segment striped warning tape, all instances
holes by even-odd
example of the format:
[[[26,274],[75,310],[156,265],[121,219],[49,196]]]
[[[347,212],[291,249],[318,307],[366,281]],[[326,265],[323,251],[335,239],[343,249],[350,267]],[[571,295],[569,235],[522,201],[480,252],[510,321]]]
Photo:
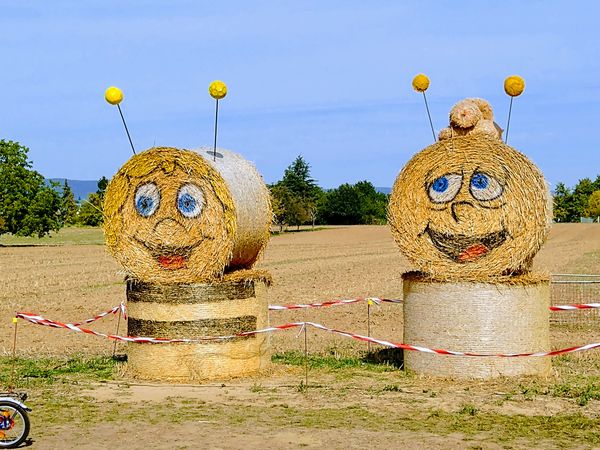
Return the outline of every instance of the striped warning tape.
[[[394,303],[402,303],[402,300],[398,300],[374,297],[359,297],[359,298],[304,304],[274,305],[269,305],[269,310],[273,311],[288,310],[303,309],[325,307],[350,304],[366,301],[372,304],[379,304],[383,302]],[[100,313],[93,317],[79,322],[69,324],[75,326],[92,323],[111,314],[121,313],[123,318],[127,319],[127,310],[124,302],[114,307],[107,311]],[[553,311],[568,311],[589,309],[600,308],[600,303],[588,303],[586,304],[578,304],[556,305],[549,307]],[[17,316],[20,314],[28,315],[30,317],[41,317],[31,313],[18,313]]]
[[[359,298],[304,304],[274,305],[269,305],[269,310],[273,311],[303,309],[325,307],[351,304],[366,301],[372,304],[379,304],[384,302],[393,303],[402,303],[402,300],[398,300],[374,297],[359,297]],[[82,321],[72,323],[69,325],[76,326],[92,323],[109,315],[114,314],[121,313],[123,318],[127,319],[127,310],[124,302],[104,312],[100,313],[93,317]],[[556,311],[567,311],[600,308],[600,303],[588,303],[586,304],[579,304],[557,305],[551,306],[549,310]],[[31,313],[18,313],[17,316],[20,314],[27,315],[30,317],[41,317]]]
[[[384,303],[404,303],[400,300],[372,297],[361,297],[353,299],[337,300],[322,302],[306,304],[273,305],[269,305],[269,310],[286,310],[303,309],[325,307],[351,304],[365,301],[377,304]]]
[[[335,329],[313,322],[295,322],[226,336],[206,337],[191,339],[184,338],[180,339],[109,335],[70,324],[51,320],[38,315],[23,313],[17,313],[16,317],[26,320],[32,323],[57,328],[62,328],[124,342],[161,344],[162,343],[196,343],[208,341],[226,340],[238,337],[244,337],[258,334],[309,326],[323,331],[361,341],[374,343],[387,347],[436,354],[452,356],[483,357],[500,357],[504,358],[529,356],[533,357],[552,356],[600,348],[600,343],[595,343],[546,352],[510,353],[500,353],[494,354],[462,352],[442,349],[436,349],[393,342]]]
[[[127,315],[125,303],[124,305],[123,301],[120,305],[116,306],[109,310],[101,313],[92,318],[82,321],[71,324],[77,326],[94,322],[108,315],[113,314],[121,313],[124,319],[127,319]]]
[[[600,308],[600,303],[589,303],[585,304],[581,304],[559,305],[555,305],[550,307],[550,310],[555,311],[579,310],[586,309]]]

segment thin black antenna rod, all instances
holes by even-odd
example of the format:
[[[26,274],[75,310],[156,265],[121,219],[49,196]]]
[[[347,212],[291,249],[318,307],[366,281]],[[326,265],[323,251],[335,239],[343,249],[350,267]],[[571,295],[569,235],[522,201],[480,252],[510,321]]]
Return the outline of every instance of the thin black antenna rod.
[[[217,97],[216,102],[215,116],[214,131],[214,140],[213,157],[213,161],[216,161],[216,157],[217,137],[218,115],[219,105],[219,100]]]
[[[513,99],[515,97],[511,96],[510,101],[509,111],[507,125],[505,141],[505,144],[507,144],[508,140],[508,138],[510,123],[512,109]]]
[[[117,104],[118,110],[120,114],[122,121],[132,149],[134,156],[136,153],[128,128],[122,112],[119,104]]]
[[[434,129],[430,113],[428,106],[428,103],[426,97],[425,91],[422,91],[422,92],[424,98],[426,109],[430,124],[433,138],[434,142],[436,141],[436,138]]]

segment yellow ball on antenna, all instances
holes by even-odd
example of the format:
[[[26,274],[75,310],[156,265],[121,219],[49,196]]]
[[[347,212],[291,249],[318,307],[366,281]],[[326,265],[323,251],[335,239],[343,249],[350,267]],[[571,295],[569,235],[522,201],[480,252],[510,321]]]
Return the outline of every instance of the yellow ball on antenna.
[[[504,82],[504,89],[507,94],[512,97],[518,96],[522,94],[525,88],[525,82],[523,78],[517,75],[513,75],[506,78]]]
[[[123,93],[119,88],[112,86],[105,91],[105,98],[107,102],[113,105],[118,105],[123,99]]]
[[[209,86],[209,93],[213,98],[218,100],[224,98],[227,94],[227,87],[225,83],[219,80],[214,80],[216,81],[211,82]]]
[[[425,75],[423,74],[419,74],[414,77],[414,78],[412,82],[413,89],[418,92],[423,92],[427,90],[429,86],[430,82],[429,78]]]

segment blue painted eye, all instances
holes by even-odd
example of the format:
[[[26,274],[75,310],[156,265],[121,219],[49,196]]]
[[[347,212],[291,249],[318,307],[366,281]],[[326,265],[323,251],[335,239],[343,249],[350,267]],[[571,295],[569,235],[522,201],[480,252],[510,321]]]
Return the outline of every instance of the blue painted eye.
[[[487,174],[481,172],[477,172],[472,175],[470,183],[470,191],[474,198],[481,201],[487,201],[495,199],[502,195],[504,188],[502,184],[495,178]]]
[[[471,180],[471,187],[475,189],[484,189],[488,186],[489,182],[488,176],[482,173],[478,173],[474,174]]]
[[[144,217],[148,217],[154,214],[160,205],[160,193],[157,186],[153,183],[148,183],[141,185],[137,188],[135,196],[135,208],[140,215]]]
[[[449,184],[448,180],[446,176],[441,176],[443,177],[438,178],[434,181],[432,185],[432,189],[436,192],[441,193],[447,190]]]
[[[193,184],[185,184],[180,188],[177,199],[177,206],[182,215],[189,218],[197,217],[202,212],[204,205],[204,196],[201,189],[197,186]]]
[[[429,186],[428,193],[431,200],[435,203],[445,203],[453,200],[460,190],[462,183],[462,175],[456,174],[446,174],[434,180]]]

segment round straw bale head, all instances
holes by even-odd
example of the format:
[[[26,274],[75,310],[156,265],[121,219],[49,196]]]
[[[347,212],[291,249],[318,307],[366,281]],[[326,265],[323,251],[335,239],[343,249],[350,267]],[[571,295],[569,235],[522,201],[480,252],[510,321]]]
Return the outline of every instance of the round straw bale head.
[[[160,147],[150,149],[134,156],[120,169],[107,186],[104,203],[104,231],[108,250],[126,270],[130,276],[141,281],[157,283],[181,283],[211,280],[220,276],[229,262],[235,241],[236,218],[233,199],[221,175],[203,158],[194,151]]]
[[[517,274],[529,270],[533,258],[547,237],[551,215],[548,189],[541,172],[521,153],[498,140],[483,134],[472,134],[437,142],[418,153],[408,162],[396,179],[389,202],[388,217],[393,235],[402,252],[419,270],[443,279],[477,279]]]
[[[236,217],[236,231],[232,255],[227,267],[227,271],[250,268],[262,254],[270,236],[270,227],[273,217],[270,201],[270,193],[256,167],[241,155],[225,149],[218,148],[215,156],[212,148],[202,147],[197,150],[219,173],[224,180],[234,201]]]
[[[437,282],[419,273],[403,274],[404,306],[404,321],[403,342],[411,345],[437,349],[491,355],[503,353],[514,354],[538,352],[550,351],[549,315],[550,297],[549,281],[547,277],[530,273],[521,277],[513,277],[505,283],[463,282]],[[551,359],[547,357],[450,356],[413,351],[404,351],[405,368],[420,374],[452,378],[476,378],[485,379],[503,376],[519,376],[528,375],[547,376],[551,370]]]

